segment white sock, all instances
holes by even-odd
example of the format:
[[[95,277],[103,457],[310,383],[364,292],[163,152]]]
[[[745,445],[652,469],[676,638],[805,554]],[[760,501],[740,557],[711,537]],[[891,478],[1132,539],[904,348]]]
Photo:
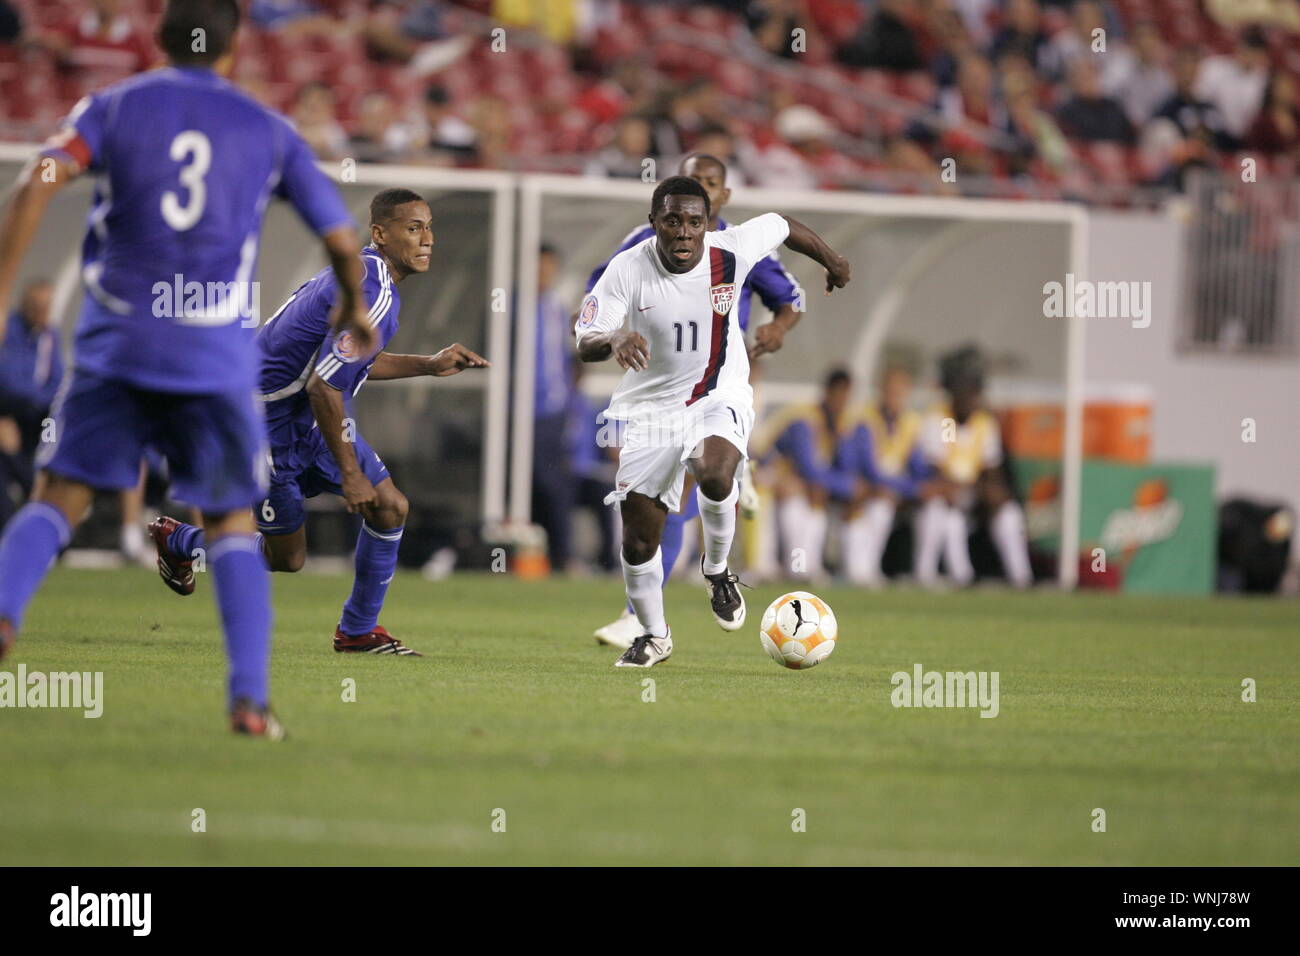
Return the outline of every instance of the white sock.
[[[968,536],[969,532],[965,513],[960,508],[950,507],[945,520],[944,551],[945,560],[950,577],[959,585],[969,584],[974,578],[974,571],[970,561]]]
[[[1013,501],[1007,501],[998,509],[991,523],[991,531],[1008,579],[1015,587],[1024,588],[1032,584],[1032,573],[1029,562],[1024,514],[1019,504]]]
[[[805,555],[809,547],[808,532],[812,509],[808,501],[801,496],[795,495],[782,500],[777,507],[777,513],[782,551],[779,562],[782,575],[790,573],[794,553],[801,550]]]
[[[924,502],[917,516],[915,526],[916,536],[914,570],[917,581],[925,585],[931,585],[937,581],[939,560],[943,544],[948,507],[947,503],[939,498],[932,498]]]
[[[881,561],[892,527],[895,515],[895,505],[889,498],[878,497],[868,501],[863,512],[847,526],[845,540],[845,564],[849,579],[856,584],[876,585],[882,581]]]
[[[664,612],[662,556],[658,548],[652,558],[644,564],[632,565],[620,554],[624,576],[626,592],[644,632],[660,638],[666,636],[668,631]]]
[[[776,508],[772,506],[771,499],[760,492],[761,506],[757,517],[752,524],[755,536],[754,551],[754,566],[750,569],[751,573],[765,579],[776,578],[780,574],[776,563],[777,541]]]
[[[700,513],[704,557],[703,568],[704,574],[717,574],[727,570],[729,555],[735,534],[736,520],[736,505],[739,495],[738,483],[733,480],[730,492],[726,498],[720,501],[709,499],[697,486],[696,495]]]
[[[806,573],[809,578],[819,578],[825,576],[824,560],[828,520],[825,508],[810,508],[807,529]]]

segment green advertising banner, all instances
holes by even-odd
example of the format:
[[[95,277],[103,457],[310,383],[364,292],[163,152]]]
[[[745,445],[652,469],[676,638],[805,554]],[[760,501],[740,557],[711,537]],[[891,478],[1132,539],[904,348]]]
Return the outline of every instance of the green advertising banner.
[[[1117,588],[1130,593],[1209,594],[1214,586],[1216,539],[1213,466],[1174,464],[1130,465],[1087,459],[1082,468],[1079,571],[1080,587]],[[1059,552],[1060,508],[1060,460],[1016,459],[1014,468],[1024,498],[1031,547],[1042,552]]]

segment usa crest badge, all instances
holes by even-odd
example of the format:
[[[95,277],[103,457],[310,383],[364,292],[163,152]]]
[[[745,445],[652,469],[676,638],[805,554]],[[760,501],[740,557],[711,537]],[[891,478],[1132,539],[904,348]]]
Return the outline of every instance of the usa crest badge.
[[[713,286],[710,291],[712,308],[714,312],[723,315],[729,314],[735,300],[736,287],[734,283],[726,283]]]

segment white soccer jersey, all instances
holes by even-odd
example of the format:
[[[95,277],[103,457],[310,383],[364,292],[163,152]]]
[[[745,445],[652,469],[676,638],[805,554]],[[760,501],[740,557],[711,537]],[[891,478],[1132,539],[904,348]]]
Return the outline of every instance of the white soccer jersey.
[[[627,370],[610,403],[609,418],[636,417],[638,409],[692,406],[707,396],[741,388],[748,392],[749,364],[744,337],[736,317],[740,291],[751,268],[784,242],[790,230],[785,218],[770,212],[726,230],[705,233],[702,260],[688,273],[677,274],[667,271],[659,257],[654,236],[616,255],[581,307],[576,332],[580,343],[585,335],[611,332],[625,326],[645,337],[650,351],[646,370]]]

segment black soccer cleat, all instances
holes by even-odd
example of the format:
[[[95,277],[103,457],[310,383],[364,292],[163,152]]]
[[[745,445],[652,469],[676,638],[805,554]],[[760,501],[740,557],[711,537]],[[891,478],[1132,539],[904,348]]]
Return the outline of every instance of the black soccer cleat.
[[[631,645],[615,663],[615,667],[633,667],[648,668],[669,658],[673,649],[671,630],[663,638],[657,638],[648,633],[642,635],[634,639]]]
[[[746,614],[746,604],[739,590],[740,579],[728,569],[723,572],[712,575],[704,574],[711,592],[711,609],[716,622],[725,631],[734,632],[744,625]],[[703,555],[701,561],[701,570],[703,574]]]

